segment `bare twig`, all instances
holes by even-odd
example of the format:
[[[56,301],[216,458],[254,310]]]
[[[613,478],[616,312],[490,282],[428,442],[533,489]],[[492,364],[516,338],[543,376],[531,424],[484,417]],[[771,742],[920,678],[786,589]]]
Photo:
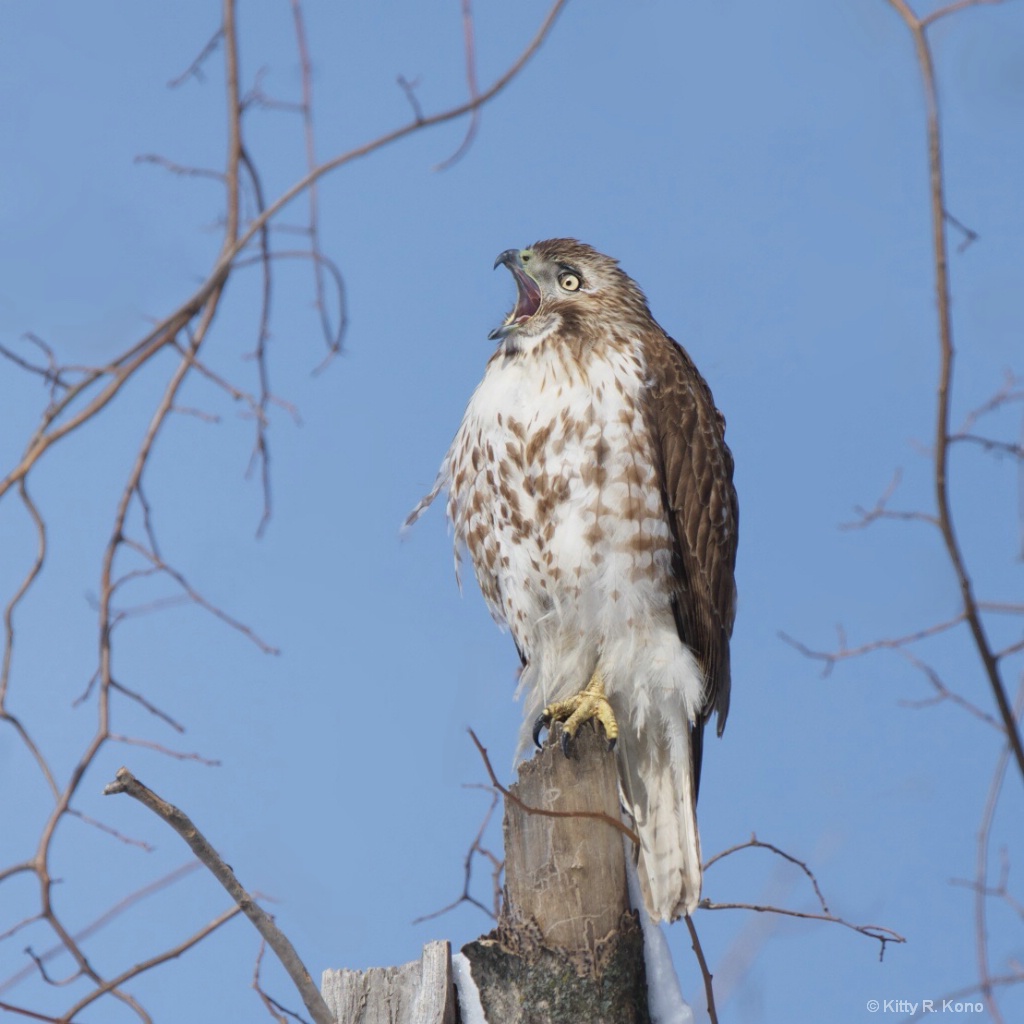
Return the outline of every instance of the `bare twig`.
[[[875,925],[857,925],[833,914],[829,908],[814,873],[804,861],[772,844],[763,842],[754,835],[747,841],[737,844],[711,857],[704,865],[705,870],[717,862],[746,849],[765,849],[799,868],[809,880],[822,912],[818,913],[799,911],[774,906],[743,903],[719,903],[704,898],[698,905],[705,909],[746,909],[761,913],[768,913],[838,924],[880,942],[880,960],[884,955],[886,942],[905,943],[905,938],[887,927]]]
[[[934,526],[939,525],[936,517],[917,511],[893,511],[888,508],[888,503],[897,490],[902,478],[902,471],[897,468],[890,483],[876,503],[870,510],[858,505],[854,509],[858,517],[855,521],[840,524],[840,529],[849,530],[864,528],[879,520],[911,521],[924,522]]]
[[[197,56],[181,74],[170,80],[167,84],[169,88],[176,88],[192,77],[202,82],[202,66],[205,62],[219,46],[224,36],[224,28],[220,27],[213,35]]]
[[[287,1024],[286,1016],[305,1024],[309,1023],[298,1014],[284,1007],[263,989],[261,979],[261,973],[263,957],[266,949],[266,942],[261,939],[254,967],[251,986],[259,997],[270,1016],[280,1024]]]
[[[879,956],[880,961],[884,956],[885,947],[888,942],[900,944],[907,942],[904,936],[884,926],[869,924],[863,925],[855,924],[834,915],[800,911],[779,907],[746,903],[725,903],[715,902],[705,898],[699,904],[700,908],[711,910],[738,909],[831,923],[839,925],[880,942],[881,946]]]
[[[805,862],[781,849],[773,844],[760,841],[753,833],[750,839],[743,843],[737,844],[716,854],[706,861],[702,868],[705,872],[715,863],[745,849],[765,849],[799,868],[809,880],[823,912],[827,915],[831,913],[819,886],[816,876]]]
[[[703,982],[708,1014],[711,1024],[718,1024],[718,1019],[714,996],[713,977],[708,966],[695,926],[690,916],[686,915],[684,919],[691,938],[691,944],[699,965]]]
[[[493,919],[497,919],[500,912],[500,897],[501,889],[499,880],[505,863],[494,854],[482,845],[484,835],[499,802],[500,792],[490,787],[478,787],[485,789],[492,794],[492,800],[464,860],[464,884],[461,894],[452,902],[438,910],[414,919],[412,923],[417,924],[440,917],[465,902],[476,906]],[[472,868],[476,855],[483,856],[490,861],[492,868],[494,895],[494,910],[489,908],[469,893],[472,877]]]
[[[93,1002],[122,984],[160,964],[176,958],[195,946],[225,923],[237,915],[243,908],[235,906],[227,910],[197,932],[181,943],[157,955],[135,965],[113,979],[101,985],[84,997],[65,1013],[64,1017],[69,1019]]]
[[[952,618],[936,624],[904,635],[872,641],[855,647],[847,647],[844,633],[840,629],[839,646],[833,651],[822,651],[813,649],[785,633],[780,631],[778,635],[785,642],[810,659],[824,662],[823,675],[828,675],[838,662],[857,658],[881,650],[900,650],[921,641],[944,633],[966,621],[966,616],[962,613]]]
[[[479,95],[476,69],[476,52],[472,0],[461,0],[467,85],[470,98],[474,99]],[[443,171],[455,164],[467,152],[475,137],[478,129],[480,108],[476,106],[471,113],[465,136],[459,146],[453,154],[434,167],[434,171]]]
[[[572,818],[587,818],[604,822],[622,833],[635,844],[639,845],[639,837],[622,822],[603,812],[591,811],[560,811],[541,808],[528,805],[499,782],[489,759],[487,752],[471,727],[467,730],[483,761],[493,787],[497,790],[508,800],[526,813],[549,817]]]
[[[929,188],[932,228],[933,267],[937,308],[940,366],[933,455],[935,498],[938,524],[949,560],[958,580],[965,617],[973,638],[974,645],[1000,714],[1022,782],[1024,778],[1024,746],[1008,697],[997,659],[988,638],[974,592],[972,581],[956,534],[949,493],[950,420],[955,349],[953,341],[941,128],[935,70],[926,28],[938,18],[983,3],[987,0],[960,0],[922,19],[916,15],[905,0],[889,0],[908,28],[913,38],[925,96],[928,144]]]
[[[124,767],[116,772],[116,780],[103,789],[105,795],[127,793],[155,813],[179,834],[251,921],[277,956],[302,997],[316,1024],[336,1024],[331,1013],[290,941],[279,929],[271,916],[264,912],[238,881],[232,870],[221,858],[184,812],[164,800],[138,780]]]
[[[39,1013],[33,1010],[0,1001],[0,1010],[5,1012],[19,1015],[32,1020],[39,1021],[48,1022],[48,1024],[75,1024],[75,1022],[67,1017],[57,1018]]]

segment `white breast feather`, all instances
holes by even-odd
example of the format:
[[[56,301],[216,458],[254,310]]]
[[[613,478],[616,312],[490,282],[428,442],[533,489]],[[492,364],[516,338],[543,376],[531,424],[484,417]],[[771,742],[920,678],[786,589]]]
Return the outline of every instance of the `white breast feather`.
[[[457,546],[468,548],[481,589],[496,620],[509,626],[526,661],[520,688],[526,699],[526,727],[543,706],[582,689],[599,661],[616,715],[631,715],[638,730],[668,724],[657,712],[663,701],[681,705],[691,722],[701,703],[703,683],[691,653],[680,643],[669,601],[673,542],[656,475],[652,443],[643,420],[640,399],[646,375],[638,344],[605,345],[599,358],[588,359],[582,368],[557,348],[542,349],[523,357],[493,360],[471,400],[442,472],[450,490],[448,508]],[[508,493],[518,496],[521,523],[513,524]],[[684,739],[670,734],[662,737],[672,746]],[[474,467],[473,451],[483,456]]]

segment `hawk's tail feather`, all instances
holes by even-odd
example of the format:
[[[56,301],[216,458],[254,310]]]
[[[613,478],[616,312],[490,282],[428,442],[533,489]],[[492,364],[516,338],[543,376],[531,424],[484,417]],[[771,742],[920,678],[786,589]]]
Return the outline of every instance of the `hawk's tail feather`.
[[[689,731],[684,720],[681,731],[686,744],[660,742],[646,730],[637,730],[623,722],[617,747],[623,802],[633,821],[640,843],[637,853],[637,871],[646,908],[654,921],[672,921],[695,910],[700,897],[702,876],[700,846],[695,809],[696,798]]]

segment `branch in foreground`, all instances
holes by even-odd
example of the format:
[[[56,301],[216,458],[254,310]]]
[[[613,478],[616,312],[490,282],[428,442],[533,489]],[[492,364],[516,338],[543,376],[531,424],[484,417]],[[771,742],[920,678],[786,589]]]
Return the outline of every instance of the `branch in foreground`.
[[[582,810],[564,811],[555,810],[529,805],[499,782],[492,766],[487,752],[471,727],[468,732],[480,754],[493,786],[510,802],[526,813],[550,817],[573,818],[590,818],[604,822],[621,832],[639,847],[639,837],[619,820],[606,813]]]
[[[160,797],[134,777],[126,768],[121,767],[116,774],[116,780],[105,787],[104,795],[127,793],[151,810],[166,822],[181,836],[251,921],[278,957],[303,999],[316,1024],[336,1024],[335,1020],[290,941],[279,929],[271,916],[266,913],[240,884],[231,868],[220,857],[186,814]]]

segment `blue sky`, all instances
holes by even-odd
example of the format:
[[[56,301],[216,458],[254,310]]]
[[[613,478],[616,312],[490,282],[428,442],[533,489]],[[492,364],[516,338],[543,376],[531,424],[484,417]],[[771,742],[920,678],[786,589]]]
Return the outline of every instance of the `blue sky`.
[[[513,644],[495,628],[471,582],[460,597],[439,508],[400,541],[398,525],[431,483],[513,294],[510,280],[490,270],[498,251],[572,234],[615,256],[646,291],[656,318],[693,354],[727,418],[741,505],[733,705],[724,739],[707,743],[699,813],[706,855],[756,835],[810,862],[835,912],[907,935],[879,964],[877,944],[836,927],[721,910],[697,915],[727,1020],[867,1021],[866,1000],[937,998],[976,979],[971,893],[949,882],[973,874],[974,838],[999,748],[992,730],[954,708],[906,709],[931,690],[898,656],[881,654],[839,666],[828,678],[778,638],[781,631],[826,649],[841,622],[852,645],[921,628],[957,613],[957,589],[934,536],[914,523],[840,531],[903,470],[898,507],[927,507],[936,356],[921,88],[908,32],[884,0],[569,5],[533,64],[484,112],[473,148],[447,172],[431,170],[459,146],[465,122],[421,133],[326,177],[321,188],[323,246],[344,272],[350,319],[344,354],[322,375],[310,374],[323,357],[308,266],[281,263],[271,326],[272,389],[302,415],[272,410],[274,520],[258,542],[259,488],[245,477],[253,427],[219,391],[195,380],[185,402],[223,417],[217,425],[182,415],[161,439],[146,485],[165,554],[203,592],[282,651],[272,658],[200,611],[182,606],[127,623],[117,636],[116,675],[188,726],[179,737],[126,701],[115,703],[115,730],[222,761],[214,768],[112,743],[86,777],[79,809],[158,848],[146,855],[73,820],[63,824],[53,854],[61,914],[80,929],[125,895],[189,859],[179,840],[132,802],[98,795],[121,763],[191,815],[248,886],[275,897],[274,912],[312,970],[404,963],[433,937],[466,943],[490,926],[471,906],[422,925],[409,923],[459,894],[463,858],[489,801],[464,785],[487,777],[464,730],[472,725],[507,777],[518,730]],[[167,6],[7,4],[1,16],[0,343],[24,353],[23,333],[40,335],[69,363],[103,363],[190,295],[217,255],[222,194],[213,180],[175,177],[134,157],[156,152],[180,164],[219,167],[224,151],[220,53],[205,65],[205,81],[167,89],[217,27],[216,5],[188,2]],[[1024,8],[1012,3],[968,12],[933,29],[944,116],[949,210],[981,239],[952,261],[958,358],[955,423],[1022,367]],[[93,733],[94,706],[72,707],[95,667],[95,593],[115,500],[171,362],[156,364],[89,429],[55,449],[31,480],[52,541],[46,571],[21,611],[10,702],[65,776]],[[465,92],[459,3],[307,4],[320,159],[343,152],[409,119],[397,74],[413,81],[427,113],[461,102]],[[980,593],[990,600],[1021,600],[1020,493],[1014,465],[969,452],[954,457],[955,512]],[[133,989],[158,1020],[251,1020],[264,1013],[248,986],[258,939],[238,920],[176,964],[140,979]],[[105,927],[89,948],[107,974],[183,939],[228,904],[215,882],[197,873]],[[13,729],[0,733],[0,867],[32,853],[49,798]],[[242,73],[274,95],[295,98],[300,82],[287,3],[241,5]],[[715,900],[813,905],[800,877],[751,851],[709,870],[704,893]],[[211,366],[251,388],[259,281],[235,276],[207,348]],[[545,13],[543,3],[493,4],[476,3],[480,83],[488,84],[513,60]],[[252,114],[247,136],[270,198],[289,187],[305,169],[299,120],[271,111]],[[0,362],[0,457],[7,471],[46,402],[39,382]],[[33,534],[19,505],[0,501],[0,590],[6,603],[33,558]],[[964,636],[925,648],[951,684],[989,711],[991,703]],[[994,907],[989,937],[994,972],[1024,953],[1019,919]],[[37,925],[0,946],[0,986],[51,940]],[[1020,839],[1021,780],[1010,778],[992,848]],[[5,885],[0,931],[34,908],[35,890],[24,877]],[[0,998],[57,1013],[69,997],[28,980]],[[681,925],[668,933],[685,992],[699,1005],[696,967]],[[81,1019],[116,1023],[130,1015],[109,1001]],[[267,967],[274,994],[294,1006],[287,982]],[[1024,1014],[1020,990],[1004,999],[1006,1020]],[[1021,628],[1003,617],[992,628],[1008,644]],[[1019,437],[1019,408],[993,427]],[[135,592],[140,602],[171,592],[157,585]]]

